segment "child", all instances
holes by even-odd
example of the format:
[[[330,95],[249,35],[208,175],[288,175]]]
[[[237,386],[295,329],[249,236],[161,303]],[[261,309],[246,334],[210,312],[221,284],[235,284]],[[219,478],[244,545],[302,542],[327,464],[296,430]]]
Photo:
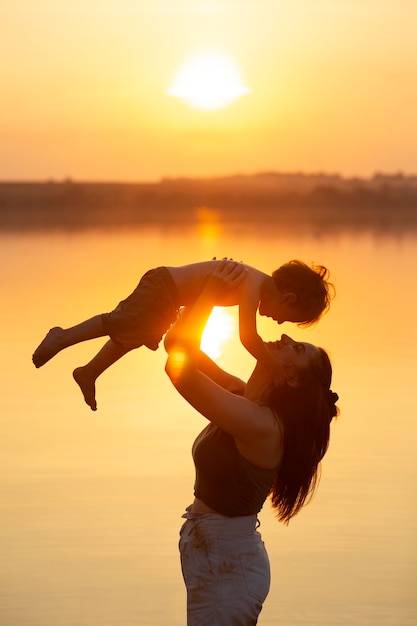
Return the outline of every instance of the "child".
[[[38,369],[63,349],[80,342],[107,335],[110,339],[89,363],[74,370],[73,377],[81,389],[86,402],[94,412],[97,408],[95,396],[95,382],[99,375],[130,350],[144,345],[152,350],[156,350],[163,336],[174,321],[181,307],[190,305],[196,300],[209,276],[220,261],[214,260],[174,267],[161,267],[148,271],[141,279],[136,289],[111,312],[97,315],[68,329],[57,327],[51,329],[35,351],[32,358],[34,364]],[[239,305],[239,321],[240,337],[243,344],[255,358],[259,358],[259,352],[264,349],[256,329],[256,313],[272,318],[280,324],[286,321],[305,326],[315,323],[329,307],[331,284],[327,282],[328,270],[322,266],[308,266],[296,259],[281,266],[271,276],[244,264],[245,273],[237,288],[228,293],[217,305],[222,306]],[[228,261],[232,272],[236,265],[235,261]]]

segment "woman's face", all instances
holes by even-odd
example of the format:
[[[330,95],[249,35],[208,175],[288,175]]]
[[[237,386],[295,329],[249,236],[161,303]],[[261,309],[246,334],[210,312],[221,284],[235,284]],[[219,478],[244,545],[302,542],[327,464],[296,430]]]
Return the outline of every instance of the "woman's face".
[[[269,342],[266,344],[277,364],[294,369],[298,369],[307,368],[311,360],[319,355],[319,351],[317,347],[312,344],[305,342],[299,342],[295,341],[283,333],[280,340],[273,342]]]
[[[283,384],[297,385],[297,374],[300,369],[307,368],[311,360],[319,356],[319,351],[317,347],[312,344],[304,342],[296,342],[288,336],[283,334],[279,341],[265,343],[272,357],[272,364],[276,362],[276,371],[273,371],[273,366],[268,368],[260,363],[257,364],[251,376],[247,382],[245,396],[255,401],[261,400],[267,396],[276,384],[277,379],[281,379]]]

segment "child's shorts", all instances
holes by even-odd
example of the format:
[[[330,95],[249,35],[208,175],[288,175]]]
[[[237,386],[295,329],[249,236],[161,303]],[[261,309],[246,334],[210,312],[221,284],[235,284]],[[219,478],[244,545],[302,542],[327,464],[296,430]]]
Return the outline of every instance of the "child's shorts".
[[[156,350],[163,336],[176,319],[179,307],[176,287],[172,277],[167,268],[160,267],[151,270],[144,274],[135,290],[111,312],[102,314],[102,320],[106,332],[114,343],[127,350],[139,347],[143,345],[152,350]]]

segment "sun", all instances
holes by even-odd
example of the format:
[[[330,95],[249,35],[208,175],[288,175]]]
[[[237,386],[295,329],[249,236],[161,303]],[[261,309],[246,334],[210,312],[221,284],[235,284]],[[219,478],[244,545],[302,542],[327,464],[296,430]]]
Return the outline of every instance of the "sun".
[[[228,339],[232,337],[234,328],[234,321],[231,315],[222,308],[218,307],[214,307],[214,308],[204,330],[201,343],[201,350],[207,354],[211,358],[216,358],[220,356],[223,343]]]
[[[243,85],[240,68],[232,58],[223,53],[212,51],[204,51],[195,54],[187,59],[174,74],[171,87],[165,92],[170,95],[182,99],[191,107],[203,110],[217,110],[226,107],[239,98],[249,93],[251,89]]]

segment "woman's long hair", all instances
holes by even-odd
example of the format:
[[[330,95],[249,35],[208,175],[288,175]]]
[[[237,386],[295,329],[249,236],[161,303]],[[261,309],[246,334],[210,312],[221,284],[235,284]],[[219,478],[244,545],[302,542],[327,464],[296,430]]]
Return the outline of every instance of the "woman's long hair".
[[[278,520],[287,524],[313,496],[320,477],[320,462],[328,448],[330,431],[330,422],[338,413],[338,409],[335,405],[338,399],[338,395],[330,390],[332,371],[330,360],[326,352],[320,348],[318,358],[312,359],[308,367],[299,371],[299,385],[295,388],[287,386],[278,387],[273,390],[270,398],[271,406],[282,422],[284,433],[284,443],[283,458],[270,493],[272,505],[276,511]]]

